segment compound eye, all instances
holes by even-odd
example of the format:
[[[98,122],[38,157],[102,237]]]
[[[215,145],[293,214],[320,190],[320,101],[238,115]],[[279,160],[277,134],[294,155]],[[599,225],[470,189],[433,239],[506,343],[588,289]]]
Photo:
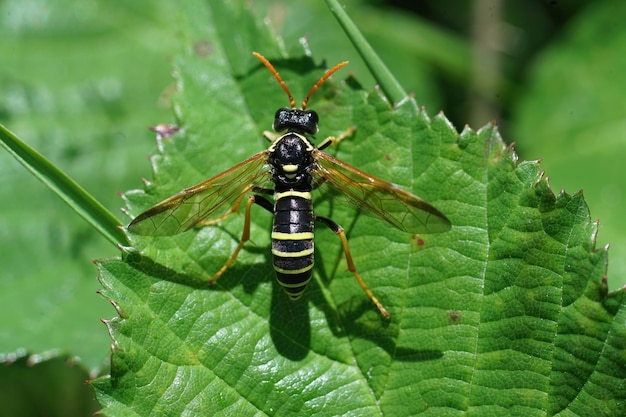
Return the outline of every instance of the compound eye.
[[[276,111],[273,126],[274,130],[278,132],[283,130],[287,128],[289,123],[289,114],[290,109],[285,108],[281,108]]]
[[[280,119],[284,118],[285,113],[288,111],[286,108],[281,108],[277,110],[275,114],[275,119]]]
[[[307,121],[306,123],[307,131],[312,134],[316,134],[318,131],[318,127],[319,117],[317,113],[316,112],[312,110],[308,110],[307,113]]]

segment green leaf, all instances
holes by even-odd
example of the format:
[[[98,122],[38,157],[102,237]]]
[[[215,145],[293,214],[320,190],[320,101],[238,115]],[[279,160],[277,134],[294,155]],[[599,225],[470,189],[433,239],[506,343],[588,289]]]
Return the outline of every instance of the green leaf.
[[[233,216],[218,225],[169,237],[148,238],[132,235],[135,250],[127,249],[121,259],[99,261],[102,294],[116,305],[119,316],[107,322],[113,341],[111,376],[92,381],[106,415],[415,415],[419,413],[495,415],[623,415],[626,392],[624,291],[608,295],[605,282],[607,250],[594,248],[597,224],[590,222],[588,209],[581,194],[553,194],[536,161],[519,163],[513,150],[505,145],[494,126],[458,134],[442,114],[430,120],[409,98],[393,108],[380,92],[363,90],[356,79],[337,74],[318,91],[309,105],[321,115],[319,139],[356,125],[356,134],[333,151],[339,158],[379,177],[392,180],[432,203],[452,221],[452,231],[435,235],[408,235],[323,197],[315,200],[316,213],[330,216],[347,229],[354,260],[366,282],[393,316],[385,323],[347,270],[337,236],[321,227],[316,234],[316,275],[301,301],[291,302],[274,281],[269,252],[270,214],[253,209],[251,239],[234,264],[211,289],[205,281],[222,266],[238,243],[244,216]],[[285,95],[268,72],[249,53],[259,51],[272,61],[296,98],[302,97],[323,71],[315,59],[299,54],[288,56],[263,25],[257,24],[240,3],[186,3],[184,7],[183,53],[175,61],[178,91],[173,98],[181,132],[161,140],[159,152],[152,159],[154,175],[144,191],[131,191],[124,195],[129,211],[135,215],[161,199],[217,173],[268,146],[260,133],[270,126],[275,109],[287,104]]]
[[[518,139],[522,154],[543,159],[543,167],[549,174],[553,185],[558,189],[584,190],[586,200],[592,208],[593,219],[600,219],[602,241],[611,243],[611,258],[609,288],[623,287],[626,274],[626,218],[623,214],[626,192],[623,165],[626,156],[624,92],[626,88],[626,56],[614,52],[626,48],[626,27],[620,23],[626,12],[626,4],[619,2],[593,2],[564,28],[562,35],[536,59],[518,105],[513,110],[512,134]]]

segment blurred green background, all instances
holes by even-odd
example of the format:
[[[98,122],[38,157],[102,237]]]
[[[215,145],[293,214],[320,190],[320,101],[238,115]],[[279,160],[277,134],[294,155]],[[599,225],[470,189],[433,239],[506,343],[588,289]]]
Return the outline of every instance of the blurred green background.
[[[626,28],[626,3],[603,1],[419,1],[345,0],[346,9],[407,91],[411,91],[431,116],[442,110],[460,131],[466,124],[476,129],[495,119],[506,142],[514,142],[521,159],[540,159],[555,192],[583,190],[593,219],[601,219],[597,246],[610,243],[609,287],[614,290],[624,285],[626,268],[626,222],[619,209],[626,198],[623,161],[626,157]],[[180,48],[176,2],[77,0],[4,0],[0,2],[0,122],[53,161],[125,222],[117,192],[141,186],[140,178],[151,176],[146,154],[154,151],[154,136],[146,127],[175,121],[166,97],[173,92],[170,62]],[[105,370],[110,340],[101,319],[115,316],[113,308],[95,293],[99,286],[91,259],[114,256],[119,253],[4,151],[0,151],[0,360],[14,365],[0,368],[0,393],[10,388],[12,401],[0,405],[0,415],[35,415],[44,408],[49,415],[90,415],[96,404],[75,400],[80,396],[93,397],[83,380]],[[247,2],[261,20],[265,18],[291,51],[304,36],[314,56],[332,63],[350,59],[350,69],[367,89],[375,83],[321,0],[269,1]],[[72,387],[36,404],[29,399],[40,385]],[[81,407],[62,408],[70,403]]]

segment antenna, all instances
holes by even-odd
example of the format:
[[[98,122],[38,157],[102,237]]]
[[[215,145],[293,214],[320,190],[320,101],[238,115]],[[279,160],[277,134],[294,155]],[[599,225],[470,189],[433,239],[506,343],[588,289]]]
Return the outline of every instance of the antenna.
[[[295,101],[287,86],[280,76],[276,69],[273,66],[266,58],[257,52],[253,52],[253,55],[263,63],[276,79],[279,83],[288,96],[290,105],[291,108],[295,108]]]
[[[282,88],[288,96],[290,105],[291,108],[295,108],[295,101],[287,86],[271,63],[262,55],[256,52],[252,52],[254,56],[261,61],[277,80]],[[311,89],[302,103],[301,109],[305,110],[308,104],[309,99],[320,86],[333,74],[340,69],[348,64],[348,61],[344,61],[339,63],[324,73],[324,74],[319,80]]]
[[[312,95],[331,75],[349,63],[348,61],[344,61],[339,63],[327,71],[320,79],[311,89],[306,97],[303,101],[301,106],[302,110],[306,109],[309,100]]]

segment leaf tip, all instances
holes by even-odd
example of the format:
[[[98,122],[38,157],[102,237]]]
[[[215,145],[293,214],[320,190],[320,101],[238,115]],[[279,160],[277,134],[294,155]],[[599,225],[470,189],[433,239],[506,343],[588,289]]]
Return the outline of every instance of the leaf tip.
[[[136,249],[132,247],[128,246],[123,246],[125,245],[118,244],[117,246],[120,251],[121,251],[123,255],[128,255],[132,254],[136,252]]]
[[[169,124],[164,123],[153,126],[149,126],[148,129],[156,133],[157,141],[172,136],[177,133],[180,129],[179,125]]]
[[[132,218],[132,217],[128,208],[124,207],[123,206],[120,210],[123,214],[130,218]],[[124,194],[120,195],[125,202]],[[123,228],[123,226],[118,226],[121,227]]]
[[[397,108],[402,106],[406,104],[407,103],[414,103],[415,108],[417,108],[417,104],[415,102],[415,95],[414,93],[410,93],[402,99],[396,103],[395,102],[394,108]],[[422,111],[424,111],[424,106],[420,106],[422,107]]]

